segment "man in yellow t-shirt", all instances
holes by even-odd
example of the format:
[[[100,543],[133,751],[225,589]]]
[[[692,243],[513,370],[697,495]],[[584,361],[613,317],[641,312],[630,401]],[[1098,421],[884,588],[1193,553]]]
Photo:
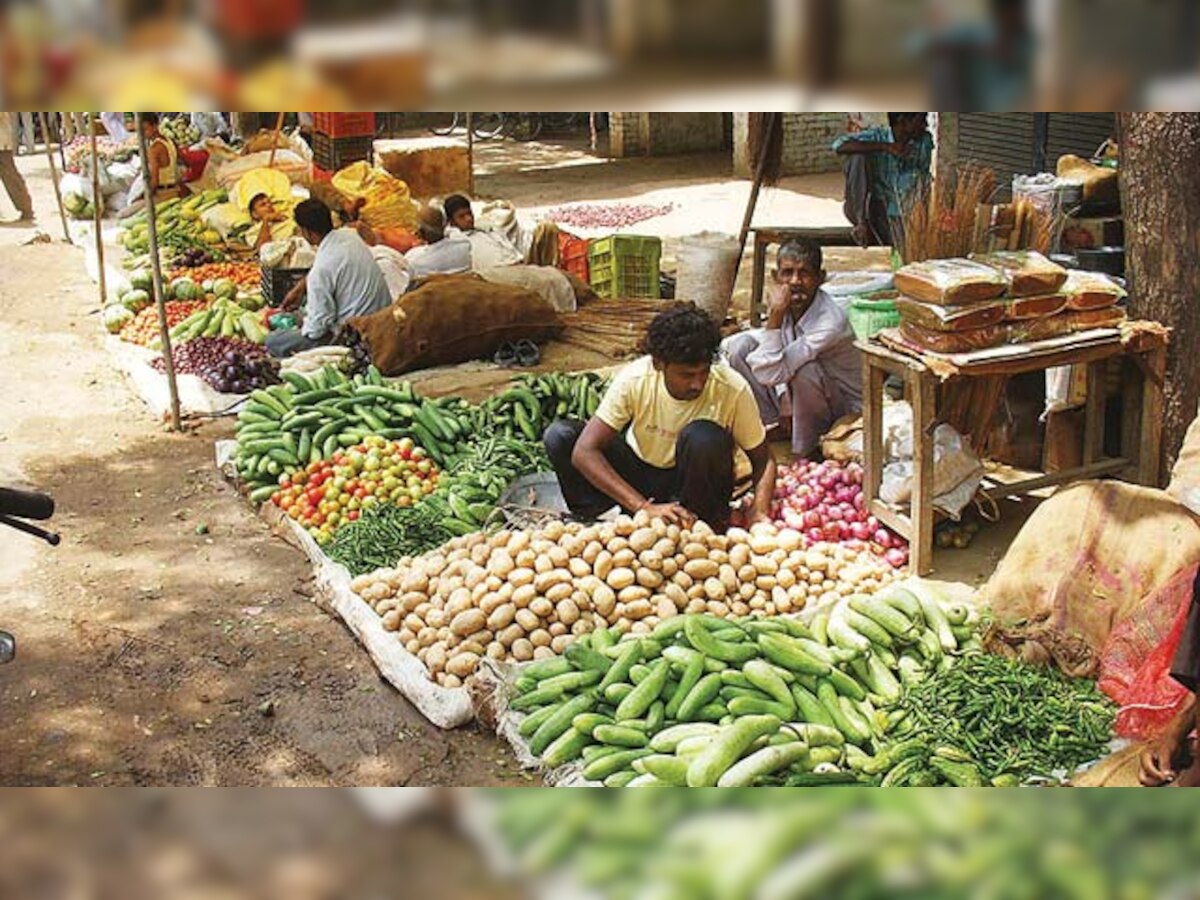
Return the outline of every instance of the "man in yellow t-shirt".
[[[767,521],[775,484],[775,469],[754,395],[743,377],[724,364],[715,362],[721,338],[717,322],[692,304],[683,304],[658,314],[651,323],[645,343],[646,355],[619,371],[591,421],[560,420],[549,427],[543,439],[570,511],[578,518],[594,518],[617,504],[629,512],[646,509],[651,515],[686,525],[699,518],[720,531],[728,526],[736,475],[750,475],[755,496],[750,522]]]

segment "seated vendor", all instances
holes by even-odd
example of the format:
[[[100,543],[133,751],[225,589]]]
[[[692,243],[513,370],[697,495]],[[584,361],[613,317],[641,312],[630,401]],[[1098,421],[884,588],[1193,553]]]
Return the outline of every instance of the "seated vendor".
[[[246,233],[247,242],[256,250],[269,242],[287,239],[295,233],[295,220],[288,216],[277,207],[273,199],[266,192],[259,192],[248,203],[248,212],[253,223]]]
[[[280,358],[332,342],[339,326],[349,318],[370,314],[389,306],[392,299],[383,274],[368,247],[354,230],[348,228],[334,229],[329,209],[317,200],[306,200],[297,205],[294,216],[300,234],[317,248],[314,264],[305,278],[305,311],[301,328],[274,331],[266,338],[266,347],[273,356]],[[294,305],[296,301],[290,293],[285,305]]]
[[[455,274],[471,271],[471,244],[461,237],[447,237],[445,233],[445,217],[442,211],[434,206],[425,206],[418,212],[418,235],[425,243],[412,248],[404,254],[412,271],[414,281],[420,281],[434,274]]]
[[[141,113],[141,130],[146,142],[146,160],[149,173],[149,193],[154,199],[155,204],[187,194],[187,189],[183,188],[177,147],[173,141],[159,129],[159,114],[152,112]],[[118,214],[118,218],[127,218],[145,208],[147,189],[143,176],[140,171],[134,178],[128,193],[130,202]]]
[[[615,377],[591,421],[561,420],[553,423],[544,435],[545,446],[572,515],[591,519],[618,505],[630,513],[642,510],[682,525],[700,518],[719,531],[728,528],[736,480],[749,476],[755,493],[750,523],[767,521],[775,484],[775,468],[751,389],[740,375],[715,359],[720,345],[720,328],[712,318],[692,304],[682,304],[658,314],[650,324],[645,344],[647,355],[627,365]]]
[[[524,264],[525,257],[514,243],[505,235],[477,228],[469,199],[461,195],[452,195],[444,201],[443,208],[448,227],[448,236],[452,238],[464,238],[469,242],[471,250],[471,268],[476,271],[491,267]]]
[[[1200,574],[1193,583],[1193,598],[1188,617],[1170,669],[1170,676],[1190,692],[1182,707],[1160,737],[1145,747],[1141,753],[1139,779],[1144,786],[1160,786],[1168,784],[1193,787],[1200,785],[1200,754],[1195,733],[1200,725],[1200,705],[1197,701],[1197,694],[1200,690]]]
[[[821,287],[825,279],[821,248],[813,241],[801,240],[784,243],[778,251],[774,282],[768,294],[768,319],[765,327],[729,337],[723,346],[732,367],[748,380],[765,424],[782,435],[790,429],[792,451],[806,457],[818,449],[821,437],[839,417],[862,411],[862,364],[846,314]]]

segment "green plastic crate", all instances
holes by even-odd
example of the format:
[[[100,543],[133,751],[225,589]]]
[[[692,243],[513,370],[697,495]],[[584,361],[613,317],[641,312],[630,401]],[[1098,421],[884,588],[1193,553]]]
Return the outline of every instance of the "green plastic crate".
[[[600,298],[633,298],[660,299],[659,281],[660,275],[661,241],[658,237],[618,234],[592,241],[588,252],[590,285]]]
[[[894,301],[890,299],[873,300],[856,296],[851,302],[847,315],[852,329],[859,340],[866,340],[884,328],[897,327],[900,323],[900,315]]]

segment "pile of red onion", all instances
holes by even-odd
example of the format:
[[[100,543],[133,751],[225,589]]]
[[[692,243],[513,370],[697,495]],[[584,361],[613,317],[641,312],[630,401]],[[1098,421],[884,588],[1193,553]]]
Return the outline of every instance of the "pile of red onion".
[[[771,516],[778,524],[802,532],[810,543],[826,542],[839,543],[861,552],[870,552],[882,557],[895,569],[908,564],[908,550],[906,542],[883,526],[876,517],[866,512],[862,487],[863,471],[860,465],[852,462],[845,465],[832,461],[817,463],[806,460],[798,460],[792,464],[779,466]]]
[[[559,224],[584,228],[616,228],[629,226],[649,219],[667,214],[673,209],[674,205],[669,203],[664,205],[612,203],[613,204],[575,204],[553,208],[545,213],[545,219]]]
[[[173,359],[177,372],[199,376],[213,389],[222,393],[246,394],[279,381],[277,365],[261,345],[236,338],[219,336],[195,338],[173,348]],[[165,361],[160,357],[151,362],[159,372],[165,369]]]

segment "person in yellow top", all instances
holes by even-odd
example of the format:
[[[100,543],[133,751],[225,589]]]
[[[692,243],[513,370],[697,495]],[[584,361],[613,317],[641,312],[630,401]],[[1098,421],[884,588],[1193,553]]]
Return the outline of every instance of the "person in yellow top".
[[[178,152],[174,142],[159,130],[159,116],[155,112],[142,113],[142,130],[147,142],[148,165],[151,183],[149,193],[154,196],[156,203],[160,200],[175,196],[179,190]]]
[[[776,474],[755,397],[745,379],[730,367],[716,361],[721,338],[717,322],[693,304],[681,304],[658,314],[649,327],[642,357],[618,372],[591,421],[558,420],[545,432],[544,443],[570,512],[578,519],[592,519],[618,505],[628,512],[642,511],[687,526],[699,518],[718,531],[728,528],[731,502],[738,476],[750,477],[755,499],[749,522],[768,521]]]

